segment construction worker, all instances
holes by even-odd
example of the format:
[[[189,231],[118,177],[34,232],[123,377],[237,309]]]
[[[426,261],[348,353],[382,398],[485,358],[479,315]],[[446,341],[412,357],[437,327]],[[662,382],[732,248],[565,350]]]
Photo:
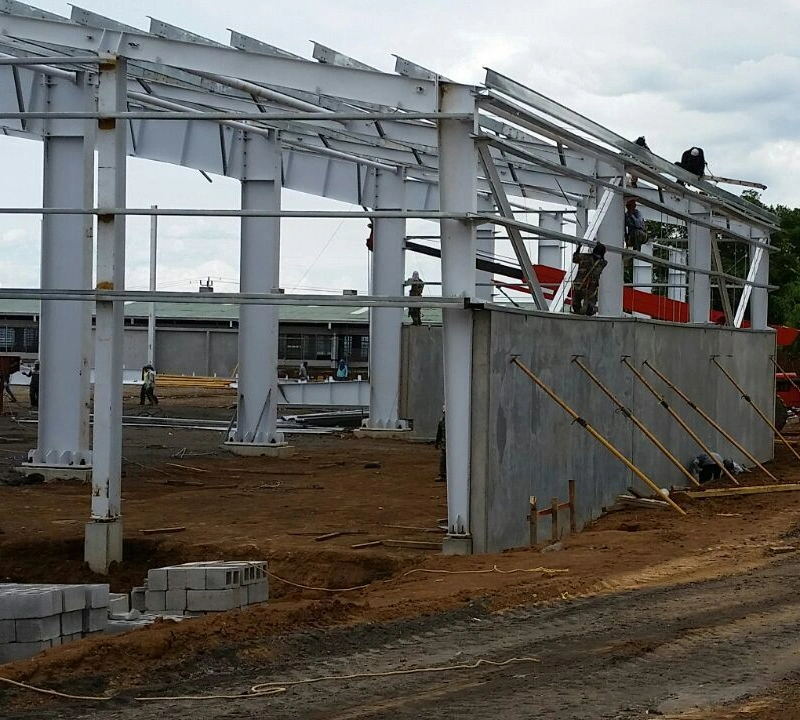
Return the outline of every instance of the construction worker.
[[[308,365],[307,361],[303,361],[300,366],[298,373],[298,380],[302,382],[308,381]]]
[[[743,466],[728,458],[724,458],[716,452],[712,452],[712,458],[704,452],[694,458],[690,464],[690,470],[693,474],[698,476],[698,480],[702,484],[712,480],[717,480],[721,477],[722,471],[721,464],[730,474],[735,475],[748,471]]]
[[[29,392],[30,404],[32,409],[38,409],[39,389],[40,365],[39,361],[36,361],[31,369],[30,367],[21,368],[21,372],[30,378]]]
[[[336,379],[342,381],[348,379],[349,375],[349,369],[346,361],[343,357],[338,361],[338,366],[336,372]]]
[[[148,364],[142,368],[142,384],[140,392],[140,405],[145,405],[145,398],[147,398],[149,404],[158,404],[158,399],[155,394],[155,371],[152,365]]]
[[[439,474],[435,479],[436,482],[446,482],[447,477],[446,466],[446,434],[445,411],[445,406],[443,406],[442,415],[437,427],[437,433],[434,447],[440,450]]]
[[[424,282],[420,277],[418,271],[413,271],[411,278],[405,281],[404,285],[410,286],[409,296],[414,297],[422,296],[424,287]],[[409,307],[409,315],[413,325],[420,326],[422,317],[421,308],[417,307]]]
[[[605,259],[606,247],[598,241],[590,253],[582,253],[580,244],[572,256],[572,261],[578,264],[578,267],[572,289],[571,312],[575,314],[590,316],[596,315],[597,309],[597,300],[600,276],[607,263]]]
[[[14,403],[18,402],[11,389],[10,380],[11,372],[9,372],[4,375],[2,379],[3,387],[3,391],[9,396],[10,400]]]
[[[637,208],[636,198],[628,198],[625,203],[624,234],[625,242],[625,246],[640,251],[643,244],[647,243],[646,223],[642,214]]]

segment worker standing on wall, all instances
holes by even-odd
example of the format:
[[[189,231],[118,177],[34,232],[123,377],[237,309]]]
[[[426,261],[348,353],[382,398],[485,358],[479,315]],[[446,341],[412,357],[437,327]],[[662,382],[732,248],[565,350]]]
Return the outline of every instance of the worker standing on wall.
[[[413,271],[411,277],[403,284],[409,286],[410,285],[409,296],[414,297],[422,296],[424,287],[424,282],[420,277],[418,271]],[[420,307],[409,307],[409,315],[413,325],[419,326],[421,323],[422,315]]]
[[[625,246],[640,251],[643,244],[647,243],[646,223],[642,214],[637,208],[636,198],[628,198],[625,203],[624,234],[625,242]]]
[[[140,392],[140,405],[145,405],[145,398],[147,398],[149,404],[158,404],[158,399],[155,394],[155,371],[152,365],[148,364],[142,368],[142,384]]]
[[[607,263],[605,259],[606,247],[598,241],[590,253],[582,253],[579,245],[572,257],[572,261],[578,264],[578,267],[572,289],[571,312],[575,314],[590,316],[596,315],[597,309],[597,299],[599,288],[599,278]]]

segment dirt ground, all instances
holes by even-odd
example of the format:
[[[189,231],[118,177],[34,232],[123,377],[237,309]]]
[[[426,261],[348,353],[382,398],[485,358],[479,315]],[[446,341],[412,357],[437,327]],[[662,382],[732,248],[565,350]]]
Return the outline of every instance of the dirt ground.
[[[350,546],[377,540],[442,541],[438,521],[446,516],[445,486],[435,482],[439,453],[429,444],[355,439],[351,434],[291,436],[298,451],[292,459],[235,458],[219,449],[220,433],[187,429],[125,428],[123,494],[125,558],[109,575],[112,590],[126,592],[143,581],[148,568],[193,560],[269,559],[271,602],[242,611],[180,622],[165,621],[118,636],[88,639],[0,668],[0,676],[74,694],[121,693],[101,710],[110,717],[138,719],[180,712],[188,717],[228,717],[231,701],[184,707],[179,701],[143,705],[130,701],[139,695],[237,693],[271,677],[302,677],[449,664],[485,657],[537,656],[537,666],[486,667],[447,677],[347,681],[335,694],[321,684],[242,703],[241,717],[415,717],[445,709],[466,712],[481,705],[498,717],[644,717],[647,712],[683,719],[800,719],[800,606],[796,606],[800,549],[800,492],[698,500],[687,505],[687,517],[660,510],[629,510],[609,513],[550,553],[528,548],[490,556],[446,557],[433,550]],[[0,582],[104,582],[82,564],[83,527],[89,516],[89,487],[77,481],[20,485],[13,468],[36,443],[29,410],[21,397],[15,416],[0,416],[0,482],[0,511]],[[157,408],[140,408],[133,397],[126,398],[125,414],[228,419],[235,397],[229,392],[169,390]],[[102,708],[0,687],[0,717],[97,717]],[[784,482],[800,482],[800,462],[780,445],[770,469]],[[175,534],[142,533],[149,529],[185,527]],[[751,473],[745,484],[763,484],[759,473]],[[548,689],[547,696],[531,695],[532,686]],[[333,532],[345,533],[322,541],[314,538]]]

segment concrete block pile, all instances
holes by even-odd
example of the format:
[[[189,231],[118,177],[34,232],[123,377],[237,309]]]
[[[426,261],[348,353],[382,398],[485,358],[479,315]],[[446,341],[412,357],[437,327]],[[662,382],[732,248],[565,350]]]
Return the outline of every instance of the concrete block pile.
[[[43,650],[79,639],[93,633],[105,631],[108,622],[109,602],[109,588],[108,584],[74,585],[49,585],[5,583],[0,585],[0,664],[30,657]]]
[[[190,615],[225,611],[267,601],[269,593],[267,561],[211,561],[189,563],[149,570],[144,597],[145,610],[149,613],[170,613]]]

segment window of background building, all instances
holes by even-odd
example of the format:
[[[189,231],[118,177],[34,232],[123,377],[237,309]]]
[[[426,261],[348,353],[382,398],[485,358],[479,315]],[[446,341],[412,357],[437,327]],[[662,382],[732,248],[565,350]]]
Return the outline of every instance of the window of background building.
[[[15,337],[15,328],[9,327],[0,327],[0,350],[5,351],[10,351],[14,349]]]

